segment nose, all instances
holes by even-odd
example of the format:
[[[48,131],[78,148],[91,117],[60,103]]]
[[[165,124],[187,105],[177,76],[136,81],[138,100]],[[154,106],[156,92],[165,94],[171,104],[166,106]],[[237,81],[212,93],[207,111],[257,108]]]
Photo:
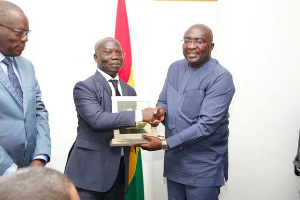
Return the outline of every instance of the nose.
[[[113,52],[111,57],[118,57],[117,53],[114,52],[114,54]]]
[[[27,36],[26,34],[22,36],[21,39],[23,42],[27,42],[28,40],[28,34]]]
[[[113,59],[120,59],[120,57],[115,53],[113,53],[110,58]]]
[[[124,58],[123,54],[121,55],[120,55],[116,52],[114,52],[112,53],[110,58],[113,59],[119,59],[117,60],[122,59]]]
[[[196,42],[192,40],[190,44],[189,43],[188,48],[195,48],[197,46],[193,43]]]

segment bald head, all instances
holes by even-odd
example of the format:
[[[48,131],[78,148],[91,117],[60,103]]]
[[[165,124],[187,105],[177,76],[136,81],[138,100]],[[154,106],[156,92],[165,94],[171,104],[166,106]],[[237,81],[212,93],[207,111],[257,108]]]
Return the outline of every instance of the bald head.
[[[119,42],[115,39],[110,37],[109,37],[102,39],[98,41],[95,45],[95,53],[99,50],[99,46],[105,44],[107,42],[108,42],[112,41],[117,43],[121,46]]]
[[[0,45],[0,51],[3,55],[8,56],[20,56],[25,48],[26,44],[28,40],[29,28],[29,22],[27,17],[21,8],[11,2],[0,0]]]
[[[203,66],[211,57],[211,51],[213,50],[214,46],[213,40],[213,36],[212,32],[210,28],[203,24],[196,24],[189,27],[184,34],[184,41],[182,47],[184,56],[188,62],[190,67],[194,68],[198,68]]]
[[[5,22],[10,21],[12,20],[12,16],[11,12],[14,11],[23,12],[23,10],[18,6],[10,2],[6,1],[0,0],[0,23],[7,23]]]
[[[192,30],[199,29],[197,30],[201,30],[201,32],[203,32],[208,35],[211,42],[213,41],[213,34],[210,28],[207,26],[203,24],[195,24],[191,26],[186,30],[186,31],[184,35],[184,36]]]
[[[99,40],[95,45],[95,50],[94,59],[97,63],[97,68],[109,75],[113,78],[115,78],[122,67],[123,65],[123,58],[124,54],[123,54],[121,45],[116,39],[112,38],[106,38]]]

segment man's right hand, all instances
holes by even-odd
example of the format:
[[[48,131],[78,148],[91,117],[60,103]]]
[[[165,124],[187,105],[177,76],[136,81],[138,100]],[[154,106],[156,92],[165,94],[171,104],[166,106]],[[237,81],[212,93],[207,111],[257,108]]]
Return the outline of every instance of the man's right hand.
[[[143,121],[146,122],[148,122],[150,125],[155,127],[159,125],[159,123],[163,121],[165,117],[165,112],[161,107],[157,107],[155,108],[147,108],[142,110],[143,117]]]

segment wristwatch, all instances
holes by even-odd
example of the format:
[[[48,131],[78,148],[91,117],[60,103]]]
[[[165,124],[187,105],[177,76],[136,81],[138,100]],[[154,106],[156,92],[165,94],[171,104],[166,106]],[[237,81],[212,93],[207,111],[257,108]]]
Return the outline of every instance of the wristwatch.
[[[162,139],[162,147],[160,147],[164,150],[169,150],[169,147],[167,142],[166,139]]]

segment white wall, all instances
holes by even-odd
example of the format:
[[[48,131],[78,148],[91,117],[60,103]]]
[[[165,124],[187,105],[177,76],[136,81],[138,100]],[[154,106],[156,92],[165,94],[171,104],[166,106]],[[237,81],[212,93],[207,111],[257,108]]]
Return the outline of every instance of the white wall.
[[[222,189],[220,199],[227,200],[287,200],[299,199],[300,179],[294,175],[292,162],[297,148],[300,113],[300,82],[298,78],[300,74],[300,58],[298,52],[300,29],[298,24],[300,3],[298,0],[253,0],[249,1],[231,0],[219,0],[219,2],[162,2],[151,0],[126,0],[130,28],[135,82],[138,95],[148,97],[154,104],[162,87],[168,66],[174,61],[182,58],[181,41],[184,31],[193,23],[204,23],[212,28],[215,38],[215,47],[213,54],[234,76],[236,91],[230,110],[230,120],[229,157],[230,161],[229,180]],[[48,166],[63,172],[68,151],[76,136],[77,119],[72,97],[72,90],[75,83],[95,73],[96,67],[93,57],[94,44],[102,38],[114,35],[117,0],[91,0],[87,1],[55,0],[48,1],[26,0],[11,0],[24,9],[29,19],[32,32],[27,47],[23,54],[35,64],[37,76],[43,93],[43,99],[49,112],[52,142],[52,160]],[[165,178],[162,178],[163,152],[146,152],[142,151],[146,200],[167,199]]]
[[[296,155],[298,140],[298,132],[300,128],[300,78],[300,57],[299,53],[300,39],[299,12],[300,4],[299,0],[253,0],[249,1],[229,0],[220,0],[218,4],[218,18],[217,22],[218,30],[218,50],[217,57],[233,74],[236,87],[236,93],[231,108],[229,148],[230,180],[222,191],[221,199],[232,200],[238,199],[249,200],[292,200],[299,199],[300,179],[293,174],[293,166],[292,162]]]

